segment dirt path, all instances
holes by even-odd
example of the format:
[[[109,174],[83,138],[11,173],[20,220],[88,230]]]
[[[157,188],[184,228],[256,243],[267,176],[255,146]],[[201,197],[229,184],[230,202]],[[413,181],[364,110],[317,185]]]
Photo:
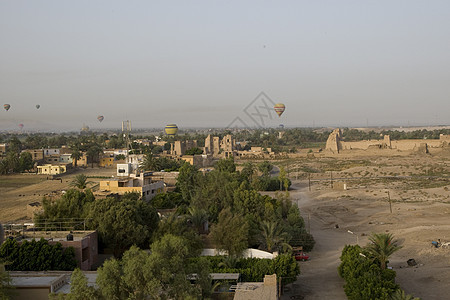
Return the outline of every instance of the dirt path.
[[[355,238],[350,234],[342,230],[336,229],[334,224],[330,224],[319,216],[313,213],[314,209],[317,205],[308,195],[306,182],[294,181],[292,187],[291,198],[295,203],[297,200],[301,213],[305,220],[306,225],[310,230],[316,240],[316,244],[312,252],[308,253],[311,257],[309,261],[300,263],[301,270],[301,274],[296,282],[289,286],[282,299],[347,299],[343,289],[344,282],[339,276],[337,272],[337,268],[340,262],[339,258],[343,248],[347,244],[351,244],[356,242]]]

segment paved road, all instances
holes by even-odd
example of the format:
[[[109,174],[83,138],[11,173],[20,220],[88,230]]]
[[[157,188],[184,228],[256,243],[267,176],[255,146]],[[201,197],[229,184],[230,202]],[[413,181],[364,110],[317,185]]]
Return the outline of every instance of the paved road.
[[[286,291],[281,299],[322,299],[345,300],[347,298],[343,290],[344,281],[340,278],[337,272],[337,268],[340,262],[339,258],[344,245],[354,243],[353,237],[349,234],[324,223],[320,217],[311,213],[313,207],[320,205],[308,196],[308,190],[307,181],[293,181],[291,194],[291,198],[295,203],[298,198],[298,205],[308,227],[308,216],[310,213],[310,229],[316,241],[313,251],[309,253],[311,260],[306,262],[300,262],[301,274],[296,282],[288,286],[289,291]]]

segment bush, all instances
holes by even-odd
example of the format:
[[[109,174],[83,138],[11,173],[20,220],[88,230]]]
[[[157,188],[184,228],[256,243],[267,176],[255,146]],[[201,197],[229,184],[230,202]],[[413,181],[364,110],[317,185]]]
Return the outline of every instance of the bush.
[[[399,287],[395,282],[396,271],[388,269],[383,270],[374,262],[370,259],[366,257],[367,255],[361,247],[357,245],[353,246],[348,245],[343,248],[341,259],[342,262],[338,268],[339,275],[345,280],[344,290],[349,300],[350,299],[358,300],[369,299],[383,299],[388,300],[390,297]]]
[[[219,256],[213,257],[208,257],[211,267],[211,272],[216,273],[241,273],[241,280],[245,282],[259,282],[263,281],[265,275],[271,275],[276,273],[278,277],[282,277],[282,285],[287,284],[295,281],[297,277],[300,273],[300,269],[298,264],[293,256],[288,254],[282,254],[273,259],[245,258],[238,259],[232,262],[231,265],[226,263],[227,258]],[[199,258],[193,258],[194,261]]]
[[[42,238],[38,241],[33,239],[31,242],[25,241],[19,244],[16,240],[9,239],[2,244],[0,248],[0,259],[8,263],[5,269],[12,271],[36,271],[59,270],[69,271],[73,270],[77,265],[75,258],[75,250],[71,247],[63,249],[61,244],[49,245],[47,241]]]

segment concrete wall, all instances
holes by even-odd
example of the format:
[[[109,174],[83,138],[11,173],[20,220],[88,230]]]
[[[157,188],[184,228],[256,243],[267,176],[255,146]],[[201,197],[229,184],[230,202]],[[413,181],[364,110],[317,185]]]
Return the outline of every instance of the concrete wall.
[[[56,242],[49,241],[49,245],[50,244],[62,243],[63,248],[73,247],[75,251],[75,258],[77,261],[78,266],[81,270],[86,271],[91,270],[93,265],[97,263],[98,259],[98,235],[96,231],[88,234],[80,240],[76,241],[54,241]]]
[[[50,291],[50,287],[15,287],[10,297],[11,300],[31,300],[29,299],[38,300],[48,300],[49,298]]]

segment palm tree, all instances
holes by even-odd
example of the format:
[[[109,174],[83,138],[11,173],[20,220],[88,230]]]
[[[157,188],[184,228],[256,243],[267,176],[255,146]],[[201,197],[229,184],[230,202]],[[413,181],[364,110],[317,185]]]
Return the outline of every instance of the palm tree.
[[[386,233],[377,234],[373,233],[369,237],[370,243],[365,247],[371,257],[380,263],[380,269],[386,269],[389,258],[392,254],[402,248],[401,246],[397,245],[397,241],[393,239],[393,235],[390,233],[386,234]]]
[[[149,152],[145,154],[144,159],[141,166],[140,167],[141,170],[146,171],[152,171],[159,170],[159,168],[158,161],[154,158],[152,153],[150,152]]]
[[[69,185],[80,189],[83,190],[87,187],[88,184],[92,184],[94,182],[88,181],[87,182],[88,177],[84,174],[79,174],[75,176],[75,177],[70,183]]]
[[[189,218],[193,225],[196,229],[198,233],[200,233],[204,231],[204,225],[208,220],[208,214],[204,209],[200,209],[196,207],[195,207],[190,206],[188,210]]]
[[[82,158],[82,153],[80,152],[78,148],[74,148],[72,151],[71,157],[74,162],[74,167],[77,167],[77,161]]]
[[[283,230],[279,223],[263,221],[260,226],[261,230],[259,238],[260,243],[260,247],[269,252],[278,251],[287,249],[291,248],[287,242],[289,238],[288,233]]]

